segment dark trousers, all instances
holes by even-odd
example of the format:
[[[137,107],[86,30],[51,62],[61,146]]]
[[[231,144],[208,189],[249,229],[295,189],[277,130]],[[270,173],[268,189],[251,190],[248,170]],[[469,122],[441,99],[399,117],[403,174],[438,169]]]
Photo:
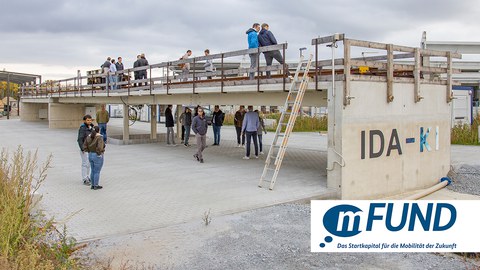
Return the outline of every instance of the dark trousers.
[[[144,72],[139,74],[139,79],[147,79],[147,72],[146,71]],[[145,86],[148,85],[147,81],[146,83],[145,81]],[[141,83],[140,84],[141,86]]]
[[[185,137],[185,126],[182,125],[182,131],[181,140],[184,141]]]
[[[240,144],[244,145],[245,143],[245,134],[242,134],[241,129],[243,128],[239,127],[234,127],[236,128],[237,138],[237,143]],[[240,141],[240,137],[241,135],[241,139]]]
[[[252,137],[253,139],[255,153],[255,156],[258,156],[258,146],[257,137],[257,133],[256,131],[252,132],[248,132],[247,130],[246,135],[247,142],[246,147],[246,156],[249,157],[250,155],[250,148]]]
[[[262,138],[262,134],[261,132],[259,133],[258,134],[259,150],[261,153],[263,150]]]
[[[274,58],[276,60],[281,64],[284,64],[284,61],[282,56],[279,50],[275,51],[273,51],[265,52],[264,55],[266,61],[266,65],[269,66],[271,66]],[[271,77],[271,73],[270,71],[266,71],[267,78],[269,78]]]

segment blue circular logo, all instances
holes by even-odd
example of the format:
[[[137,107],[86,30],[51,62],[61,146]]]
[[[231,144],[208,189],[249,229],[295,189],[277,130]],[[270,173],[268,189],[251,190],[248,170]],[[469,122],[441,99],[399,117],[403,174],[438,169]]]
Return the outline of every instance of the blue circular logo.
[[[360,222],[360,215],[356,214],[359,212],[362,212],[362,210],[355,206],[349,205],[339,205],[334,207],[333,207],[326,212],[323,218],[323,224],[326,230],[330,233],[336,236],[343,237],[351,237],[356,235],[362,232],[359,230]]]

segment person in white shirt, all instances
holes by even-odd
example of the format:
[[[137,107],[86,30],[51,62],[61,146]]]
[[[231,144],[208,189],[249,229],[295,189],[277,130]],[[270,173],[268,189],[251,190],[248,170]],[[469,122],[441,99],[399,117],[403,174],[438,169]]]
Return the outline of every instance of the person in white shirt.
[[[115,74],[117,71],[117,69],[115,63],[115,59],[112,59],[111,62],[112,63],[109,68],[109,72],[110,90],[113,91],[113,89],[116,89],[117,77],[117,75]]]

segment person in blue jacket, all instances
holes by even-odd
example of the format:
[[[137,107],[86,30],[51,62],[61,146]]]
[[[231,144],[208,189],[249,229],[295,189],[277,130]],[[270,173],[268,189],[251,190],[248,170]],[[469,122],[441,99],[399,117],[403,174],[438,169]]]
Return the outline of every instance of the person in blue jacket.
[[[245,32],[248,36],[248,48],[250,49],[259,47],[258,37],[258,33],[260,30],[260,24],[258,23],[254,23],[252,27]],[[258,53],[251,53],[253,54],[249,54],[251,62],[250,70],[254,69],[253,70],[257,68]],[[253,80],[255,72],[250,72],[249,75],[250,80]]]
[[[269,31],[269,26],[267,23],[263,23],[261,27],[263,27],[258,35],[258,42],[260,47],[275,45],[277,45],[277,41],[276,41],[275,37],[271,31]],[[271,66],[274,58],[275,59],[282,65],[284,64],[284,60],[279,50],[275,50],[277,51],[272,51],[264,52],[266,63],[267,66]],[[266,75],[267,73],[267,78],[271,78],[271,72],[267,70]],[[286,74],[287,72],[287,76],[291,75],[290,74],[287,68]]]

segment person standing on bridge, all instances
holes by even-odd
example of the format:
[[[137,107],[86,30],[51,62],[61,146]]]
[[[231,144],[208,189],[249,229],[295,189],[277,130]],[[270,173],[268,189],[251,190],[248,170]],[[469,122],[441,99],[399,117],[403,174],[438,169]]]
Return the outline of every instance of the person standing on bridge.
[[[116,71],[117,71],[115,61],[115,59],[112,59],[111,62],[110,69],[109,67],[110,75],[109,73],[110,86],[110,90],[113,91],[113,89],[116,89],[117,76]]]
[[[238,111],[235,113],[234,118],[234,125],[236,129],[238,147],[244,147],[245,145],[245,134],[242,133],[242,127],[245,111],[244,107],[245,106],[241,105]],[[240,139],[241,136],[241,141]]]
[[[134,62],[133,67],[134,68],[140,67],[139,66],[139,60],[141,59],[141,55],[137,55],[137,60]],[[138,80],[140,76],[139,73],[139,71],[134,71],[134,80]],[[139,84],[135,83],[134,82],[134,87],[135,87]]]
[[[174,138],[174,129],[173,131],[174,123],[174,118],[172,112],[172,105],[167,105],[167,107],[165,111],[165,124],[167,128],[167,145],[177,146],[176,145]]]
[[[188,79],[190,68],[190,63],[184,63],[182,66],[182,79],[184,82],[188,81]],[[186,60],[191,56],[192,52],[191,50],[187,50],[186,54],[182,56],[181,60]]]
[[[211,59],[207,59],[203,66],[208,75],[214,72],[215,70],[215,68]],[[204,50],[205,56],[208,56],[210,53],[209,49]],[[207,79],[212,79],[212,76],[207,75]]]
[[[216,145],[219,146],[220,142],[220,135],[221,127],[223,126],[224,118],[224,113],[219,109],[219,105],[215,105],[213,114],[212,123],[213,130],[214,134],[214,144],[212,145]]]
[[[208,130],[208,125],[205,116],[205,114],[202,107],[198,107],[198,116],[194,117],[192,125],[192,129],[194,132],[196,136],[197,148],[197,153],[193,155],[200,163],[204,163],[203,155],[203,151],[206,147],[206,134]]]
[[[138,63],[139,67],[145,67],[149,65],[148,61],[145,57],[145,55],[146,54],[142,53],[140,59],[139,58]],[[147,69],[144,69],[139,71],[139,79],[147,79]],[[145,86],[148,85],[147,81],[146,83],[145,81]],[[140,84],[141,86],[141,83]]]
[[[106,90],[108,86],[107,80],[108,82],[108,73],[110,69],[111,61],[111,57],[107,57],[107,60],[101,65],[102,73],[105,75],[103,76],[105,77],[101,78],[102,84],[105,83],[107,83],[107,85],[106,85],[104,89]]]
[[[109,121],[109,114],[107,110],[106,112],[106,105],[104,104],[101,105],[101,110],[97,111],[96,116],[96,121],[100,129],[100,133],[103,137],[104,142],[106,145],[107,137],[107,124]]]
[[[260,30],[260,24],[258,23],[254,23],[252,27],[245,32],[248,36],[248,47],[249,49],[258,48],[259,46],[258,37],[258,33]],[[253,54],[249,54],[251,62],[250,68],[249,79],[253,81],[254,77],[255,72],[251,72],[256,69],[258,64],[258,53],[251,53]]]
[[[115,63],[117,71],[123,71],[124,69],[124,67],[122,61],[122,57],[118,57],[118,60],[116,64]],[[123,80],[123,73],[119,73],[117,80],[117,82],[122,82]],[[120,89],[120,85],[117,84],[117,89]]]
[[[90,165],[88,155],[88,153],[84,151],[84,147],[83,147],[85,140],[90,134],[92,130],[94,125],[92,124],[93,118],[92,120],[92,116],[87,114],[83,118],[84,123],[79,127],[78,133],[77,142],[80,149],[80,153],[82,162],[81,169],[83,184],[85,185],[89,185],[91,184],[90,173]]]
[[[260,32],[258,36],[258,40],[260,47],[275,45],[277,45],[277,42],[273,34],[269,29],[269,25],[267,23],[263,23],[262,25],[262,29]],[[264,56],[266,61],[266,66],[271,66],[274,58],[275,59],[282,65],[284,64],[284,60],[279,50],[274,50],[276,51],[272,51],[264,52]],[[266,71],[267,78],[271,78],[271,73],[270,71]],[[287,76],[291,76],[287,68],[286,74]]]
[[[246,150],[246,154],[244,158],[242,159],[250,159],[250,147],[252,138],[253,138],[255,154],[255,158],[258,158],[258,148],[257,135],[257,131],[259,127],[259,118],[258,114],[253,111],[253,106],[248,106],[248,111],[245,115],[242,126],[242,134],[246,134],[247,139]]]

